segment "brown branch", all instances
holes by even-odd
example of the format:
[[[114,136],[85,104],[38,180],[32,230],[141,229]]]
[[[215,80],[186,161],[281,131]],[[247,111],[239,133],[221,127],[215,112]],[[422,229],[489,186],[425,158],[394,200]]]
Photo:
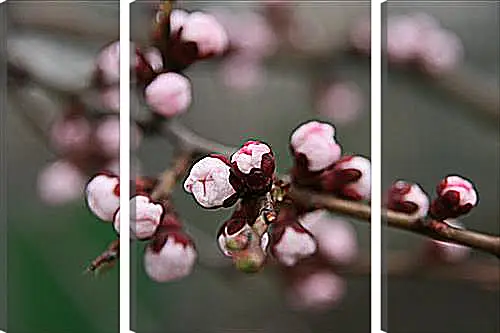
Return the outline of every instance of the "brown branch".
[[[441,241],[449,242],[463,245],[495,255],[500,258],[500,237],[462,229],[455,228],[443,222],[428,219],[426,220],[417,219],[409,215],[389,210],[384,210],[382,214],[387,226],[425,236]],[[311,191],[293,186],[288,194],[295,200],[311,208],[325,209],[350,216],[365,221],[370,222],[371,216],[371,208],[369,204],[345,200],[326,194]]]

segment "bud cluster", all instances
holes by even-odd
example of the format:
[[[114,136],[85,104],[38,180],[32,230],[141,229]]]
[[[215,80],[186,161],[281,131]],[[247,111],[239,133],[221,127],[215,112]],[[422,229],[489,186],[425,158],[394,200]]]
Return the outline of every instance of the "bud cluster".
[[[160,282],[166,282],[182,278],[190,274],[193,268],[197,257],[197,253],[193,241],[182,229],[182,224],[168,199],[156,201],[152,199],[151,194],[156,185],[156,181],[143,177],[138,177],[135,182],[135,192],[130,200],[130,233],[132,238],[142,241],[147,241],[144,257],[144,265],[146,273],[154,280]],[[88,208],[102,221],[112,223],[115,231],[119,234],[121,223],[119,197],[119,178],[115,174],[101,173],[93,177],[86,186],[86,198]]]
[[[371,163],[367,158],[356,155],[342,155],[341,147],[334,138],[335,130],[331,124],[314,121],[310,121],[298,127],[291,136],[290,147],[295,162],[292,172],[292,176],[295,183],[323,191],[351,200],[369,200],[371,192]]]
[[[476,190],[471,182],[457,175],[450,175],[441,181],[436,188],[437,197],[430,203],[427,195],[418,184],[409,183],[405,181],[401,180],[396,181],[390,188],[387,199],[387,207],[390,209],[412,215],[420,219],[424,218],[428,215],[435,220],[444,221],[448,219],[453,219],[466,214],[479,203]]]

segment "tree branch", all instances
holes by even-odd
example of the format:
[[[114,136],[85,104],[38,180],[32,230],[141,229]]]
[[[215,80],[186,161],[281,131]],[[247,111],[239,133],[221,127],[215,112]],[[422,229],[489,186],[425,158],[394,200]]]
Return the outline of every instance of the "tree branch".
[[[425,236],[441,241],[454,243],[467,246],[488,253],[492,254],[500,258],[500,237],[462,229],[455,228],[443,222],[429,219],[425,220],[417,219],[409,215],[389,210],[384,210],[382,218],[387,226]],[[368,204],[340,199],[331,195],[315,192],[305,189],[293,186],[288,194],[295,200],[311,208],[325,209],[350,216],[365,221],[370,222],[371,216],[371,208]]]

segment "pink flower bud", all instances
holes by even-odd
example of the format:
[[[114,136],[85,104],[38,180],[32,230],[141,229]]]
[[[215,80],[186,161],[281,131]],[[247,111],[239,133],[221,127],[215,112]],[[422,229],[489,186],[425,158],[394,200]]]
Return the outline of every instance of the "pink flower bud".
[[[286,266],[293,266],[302,259],[312,256],[317,251],[317,243],[312,234],[296,222],[291,224],[273,223],[271,227],[269,238],[271,248],[271,252],[276,259],[282,264]],[[265,237],[263,242],[261,238],[261,244],[265,242]]]
[[[46,204],[53,205],[60,205],[76,199],[82,194],[85,183],[84,175],[71,163],[64,161],[57,161],[50,165],[39,174],[38,181],[38,191],[41,198]]]
[[[251,58],[236,54],[224,60],[220,69],[220,74],[225,85],[232,89],[244,92],[252,90],[258,87],[265,79],[265,75],[263,67],[261,63],[253,58]]]
[[[371,164],[369,160],[361,156],[356,156],[346,155],[341,158],[334,166],[332,169],[326,171],[322,176],[322,181],[324,189],[328,191],[331,191],[340,196],[353,200],[369,200],[371,193]]]
[[[389,191],[387,207],[390,209],[412,215],[418,218],[424,218],[428,212],[430,203],[427,195],[418,184],[414,184],[399,180],[394,183]]]
[[[154,47],[151,47],[143,51],[144,57],[147,61],[149,66],[156,72],[161,70],[163,67],[163,62],[161,53],[158,49]],[[135,65],[136,69],[138,69],[142,68],[142,67],[147,64],[143,64],[140,57],[136,53],[135,61]]]
[[[292,284],[288,299],[292,307],[301,310],[305,310],[322,311],[332,307],[340,302],[345,294],[346,290],[346,284],[344,280],[332,272],[327,270],[320,270],[299,278]]]
[[[144,265],[147,275],[152,279],[158,282],[165,282],[177,280],[187,276],[192,272],[197,256],[196,250],[192,241],[189,237],[179,230],[171,230],[167,229],[154,236],[153,240],[146,248],[144,259]]]
[[[56,121],[51,128],[51,140],[53,145],[59,152],[64,153],[85,148],[89,142],[89,140],[91,129],[89,122],[83,117],[72,117],[68,118],[63,118]]]
[[[220,158],[211,156],[207,156],[197,162],[193,165],[187,178],[184,183],[184,190],[192,194],[196,201],[202,206],[206,208],[214,208],[223,206],[229,202],[232,196],[236,195],[236,191],[229,182],[230,172],[230,166]]]
[[[112,87],[103,88],[100,92],[100,96],[102,105],[104,108],[114,112],[119,112],[120,108],[120,101],[119,86],[110,86]]]
[[[181,40],[187,42],[195,42],[197,46],[199,56],[204,57],[222,54],[227,49],[229,41],[226,32],[221,24],[217,20],[216,18],[208,14],[200,12],[192,12],[185,20],[182,25]]]
[[[334,163],[340,158],[341,152],[341,147],[336,142],[334,138],[335,131],[333,126],[329,124],[316,121],[311,121],[302,125],[294,131],[291,137],[291,147],[297,160],[302,154],[307,160],[309,171],[319,171],[328,167]]]
[[[153,111],[166,117],[172,117],[186,111],[190,104],[192,99],[191,84],[187,78],[177,73],[170,72],[158,75],[145,89],[145,96],[146,102]]]
[[[142,240],[152,237],[160,223],[163,215],[164,209],[161,204],[153,202],[149,197],[142,195],[135,195],[130,201],[130,219],[130,226],[131,234],[136,238]],[[120,231],[120,212],[119,208],[114,217],[114,228],[118,234]]]
[[[425,70],[431,74],[438,75],[452,70],[458,66],[463,56],[464,49],[462,42],[459,37],[450,31],[438,28],[428,32],[419,45],[418,54],[419,58],[422,63]]]
[[[119,41],[116,41],[102,49],[100,53],[97,58],[96,65],[105,84],[113,84],[118,82],[120,77],[120,45]]]
[[[273,153],[269,146],[259,141],[247,141],[239,150],[232,155],[231,160],[233,168],[232,170],[235,174],[242,182],[232,182],[233,186],[240,191],[247,191],[253,193],[267,192],[272,184],[272,181],[275,169],[275,162]],[[244,189],[239,189],[239,184],[245,187]]]
[[[321,115],[326,116],[333,120],[337,124],[346,124],[357,119],[360,114],[362,106],[362,94],[359,87],[353,82],[341,82],[332,84],[328,87],[320,94],[318,102],[317,111]]]
[[[398,16],[390,17],[387,24],[387,53],[390,60],[397,62],[407,62],[414,59],[416,57],[420,43],[422,42],[420,32],[420,28],[417,21],[414,18],[407,15],[402,15]]]
[[[118,117],[110,116],[103,120],[98,126],[95,133],[97,141],[99,142],[99,147],[104,154],[110,157],[115,157],[119,155],[120,141],[120,121]]]
[[[178,31],[185,23],[190,14],[187,11],[179,9],[175,9],[171,11],[170,17],[170,21],[171,33],[174,34],[178,32]]]
[[[354,48],[360,52],[368,54],[370,53],[371,45],[371,21],[370,17],[364,17],[358,20],[354,26],[350,31],[349,38],[350,43]]]
[[[358,252],[356,233],[352,225],[342,219],[333,217],[328,211],[322,210],[317,210],[306,214],[301,217],[300,222],[315,238],[318,244],[318,252],[327,260],[335,264],[346,265],[351,263],[356,259]]]
[[[253,235],[251,228],[243,219],[230,219],[223,224],[219,230],[217,237],[218,245],[221,251],[225,256],[232,257],[232,251],[239,251],[243,250],[247,248],[249,244],[251,235]]]
[[[91,179],[86,188],[86,194],[87,204],[90,210],[98,217],[104,221],[112,222],[115,214],[119,207],[119,177],[106,174],[98,174]]]
[[[477,205],[478,199],[476,191],[472,183],[469,181],[459,176],[448,176],[443,180],[441,181],[436,190],[438,197],[432,202],[430,211],[432,216],[437,219],[442,220],[449,218],[455,218],[461,215],[468,213],[473,207]]]

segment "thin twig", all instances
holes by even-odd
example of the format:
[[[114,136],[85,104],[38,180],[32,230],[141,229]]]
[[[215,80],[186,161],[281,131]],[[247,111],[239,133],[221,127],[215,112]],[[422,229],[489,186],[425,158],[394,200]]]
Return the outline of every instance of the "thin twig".
[[[387,226],[425,236],[441,241],[449,242],[467,246],[479,250],[495,255],[500,258],[500,237],[463,229],[458,229],[440,221],[430,220],[421,220],[408,215],[390,210],[383,210],[383,218]],[[371,208],[369,204],[344,200],[327,194],[315,192],[305,189],[299,188],[295,186],[290,190],[289,195],[295,200],[311,208],[325,209],[350,216],[370,223],[371,215]]]

